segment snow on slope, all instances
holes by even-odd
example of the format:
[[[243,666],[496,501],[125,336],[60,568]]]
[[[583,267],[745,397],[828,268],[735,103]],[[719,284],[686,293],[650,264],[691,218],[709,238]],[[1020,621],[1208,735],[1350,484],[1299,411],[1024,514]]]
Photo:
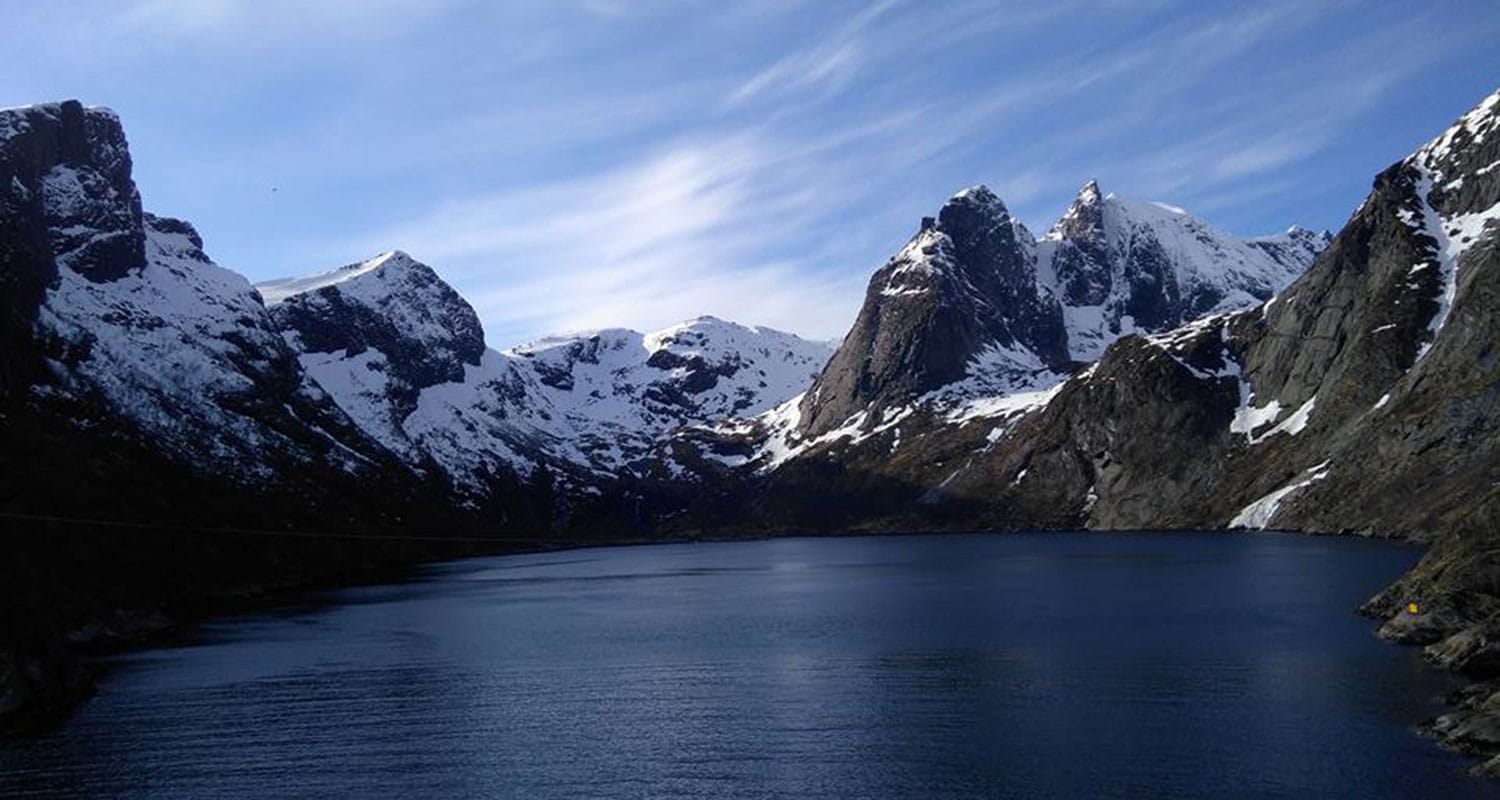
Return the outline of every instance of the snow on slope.
[[[1484,176],[1500,167],[1500,159],[1480,164],[1469,163],[1483,151],[1487,138],[1500,135],[1500,91],[1495,91],[1441,135],[1421,148],[1404,162],[1417,176],[1416,195],[1418,211],[1401,211],[1403,222],[1430,240],[1431,257],[1412,266],[1413,276],[1434,268],[1438,270],[1437,310],[1429,322],[1426,341],[1418,348],[1417,361],[1425,356],[1446,324],[1456,297],[1462,258],[1472,246],[1493,233],[1500,224],[1500,202],[1464,196],[1464,173]]]
[[[621,328],[550,337],[502,352],[485,348],[472,309],[428,267],[402,253],[389,253],[359,264],[305,278],[276,281],[259,287],[306,370],[367,433],[415,465],[429,456],[460,484],[476,490],[484,485],[487,473],[510,469],[527,475],[539,464],[572,466],[601,475],[616,475],[653,451],[666,432],[681,425],[761,413],[804,389],[829,357],[831,346],[777,331],[704,317],[646,335]],[[417,371],[410,365],[437,352],[447,356]]]
[[[746,327],[707,316],[649,334],[612,329],[542,339],[501,353],[486,353],[485,363],[460,385],[446,384],[425,391],[418,409],[406,423],[408,432],[419,435],[439,459],[456,465],[483,458],[458,452],[472,445],[439,421],[448,418],[464,420],[469,431],[495,443],[495,449],[518,451],[526,445],[543,447],[553,457],[607,475],[617,475],[649,456],[672,428],[762,413],[804,390],[831,354],[831,345],[764,328]]]
[[[615,420],[648,425],[662,416],[680,418],[685,412],[698,419],[756,415],[805,388],[829,356],[831,346],[767,328],[745,326],[705,316],[646,335],[620,328],[544,339],[506,351],[529,364],[558,404],[594,420]]]
[[[951,425],[983,420],[998,426],[1015,416],[1014,404],[997,401],[1010,396],[1044,398],[1083,363],[1096,361],[1108,346],[1129,333],[1161,334],[1202,318],[1259,305],[1304,273],[1331,238],[1295,227],[1277,236],[1245,239],[1221,232],[1179,208],[1105,195],[1092,180],[1040,241],[1010,215],[1001,199],[981,185],[956,193],[873,277],[857,323],[827,372],[808,391],[794,423],[784,409],[763,419],[760,429],[774,440],[764,450],[769,463],[791,457],[828,438],[860,440],[922,410]],[[905,369],[940,375],[942,382],[902,380]]]
[[[1067,322],[1070,355],[1077,361],[1095,361],[1112,341],[1130,333],[1160,333],[1203,316],[1250,307],[1270,298],[1304,272],[1329,241],[1329,236],[1294,227],[1279,235],[1246,239],[1227,234],[1179,208],[1160,203],[1135,201],[1101,193],[1096,182],[1088,182],[1063,217],[1034,247],[1039,281],[1060,299]]]
[[[256,284],[255,288],[268,306],[276,305],[294,296],[333,286],[354,282],[357,278],[375,271],[396,259],[410,258],[399,251],[391,251],[363,262],[342,267],[322,273],[296,278],[277,279]]]
[[[60,263],[58,284],[50,290],[39,315],[37,326],[70,343],[78,358],[71,363],[53,362],[60,392],[76,397],[100,397],[121,417],[131,420],[165,449],[197,465],[227,470],[246,480],[268,479],[272,473],[262,454],[268,450],[299,460],[327,457],[346,469],[355,470],[367,459],[345,447],[334,447],[318,457],[285,437],[282,425],[267,425],[267,417],[298,415],[291,405],[266,411],[265,405],[287,389],[300,401],[316,405],[322,394],[314,384],[284,385],[298,375],[292,358],[247,280],[208,261],[182,223],[148,217],[145,226],[146,260],[143,268],[108,282],[95,282]]]

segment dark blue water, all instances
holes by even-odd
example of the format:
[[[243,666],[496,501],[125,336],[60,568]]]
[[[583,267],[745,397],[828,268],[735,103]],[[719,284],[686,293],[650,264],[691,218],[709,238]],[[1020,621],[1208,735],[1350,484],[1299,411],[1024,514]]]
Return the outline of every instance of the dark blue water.
[[[414,583],[335,592],[314,605],[212,623],[196,645],[120,657],[96,699],[54,736],[0,746],[0,787],[6,795],[455,797],[1359,797],[1451,798],[1500,796],[1500,786],[1464,776],[1465,762],[1412,733],[1414,724],[1438,711],[1450,678],[1422,664],[1417,653],[1383,644],[1351,609],[1414,562],[1418,551],[1392,543],[1282,536],[1070,534],[816,539],[603,549],[465,561],[430,568]]]

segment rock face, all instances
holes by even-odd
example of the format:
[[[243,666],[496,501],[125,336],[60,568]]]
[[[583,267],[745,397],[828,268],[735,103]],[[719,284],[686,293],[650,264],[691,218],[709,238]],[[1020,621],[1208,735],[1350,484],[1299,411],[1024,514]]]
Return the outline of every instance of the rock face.
[[[1157,203],[1142,203],[1102,194],[1096,182],[1086,184],[1068,210],[1038,246],[1038,267],[1064,307],[1068,323],[1070,353],[1075,360],[1095,362],[1106,346],[1128,332],[1159,333],[1207,315],[1249,307],[1265,300],[1303,273],[1332,237],[1295,227],[1278,236],[1245,239],[1229,236],[1177,208]]]
[[[871,423],[877,423],[888,408],[963,379],[973,361],[987,350],[1003,353],[1019,368],[1033,371],[1066,368],[1066,338],[1060,309],[1052,293],[1040,285],[1024,241],[1030,238],[989,188],[979,187],[956,194],[887,265],[875,273],[855,325],[801,404],[801,432],[815,436],[843,425],[852,416],[869,411]]]
[[[47,248],[58,263],[94,281],[109,281],[141,268],[146,260],[140,197],[131,178],[131,161],[120,119],[107,109],[85,108],[76,101],[0,111],[0,140],[4,141],[5,212],[8,219],[20,217],[45,229]]]
[[[13,401],[39,403],[92,424],[124,424],[158,448],[203,465],[233,468],[247,483],[275,478],[266,453],[282,454],[290,464],[326,461],[326,432],[348,422],[306,382],[247,281],[216,266],[203,254],[199,237],[187,223],[143,214],[123,133],[114,113],[67,103],[0,112],[5,180],[0,186],[0,204],[17,224],[8,225],[6,278],[20,290],[8,302],[8,336],[29,340],[21,351],[41,355],[46,374],[34,374],[27,396]],[[343,451],[347,468],[372,465],[374,456],[358,442]]]
[[[0,111],[0,213],[6,221],[0,231],[0,345],[0,397],[14,397],[39,379],[40,364],[32,330],[47,287],[55,281],[60,259],[100,280],[120,276],[145,264],[140,204],[130,177],[130,162],[122,128],[112,111],[85,108],[75,101]]]
[[[1329,475],[1288,499],[1269,522],[1309,529],[1396,532],[1422,537],[1458,528],[1496,484],[1500,418],[1495,402],[1500,384],[1500,361],[1494,346],[1500,311],[1500,257],[1496,253],[1500,214],[1500,178],[1492,167],[1500,158],[1500,96],[1493,95],[1438,138],[1378,176],[1373,191],[1351,219],[1320,266],[1257,319],[1244,320],[1239,329],[1245,341],[1245,373],[1257,407],[1277,406],[1276,420],[1306,408],[1307,435],[1298,434],[1302,462],[1328,462]],[[1376,476],[1369,475],[1369,464],[1383,465]]]
[[[881,425],[895,410],[934,393],[990,396],[1030,390],[1057,383],[1078,364],[1096,360],[1108,344],[1132,332],[1162,332],[1207,314],[1248,307],[1267,299],[1303,272],[1329,239],[1295,227],[1282,236],[1243,240],[1218,231],[1177,208],[1105,196],[1092,180],[1042,241],[1010,217],[1002,201],[984,186],[960,192],[886,265],[874,275],[853,330],[800,404],[798,433],[812,439],[844,426],[857,416],[865,429]]]

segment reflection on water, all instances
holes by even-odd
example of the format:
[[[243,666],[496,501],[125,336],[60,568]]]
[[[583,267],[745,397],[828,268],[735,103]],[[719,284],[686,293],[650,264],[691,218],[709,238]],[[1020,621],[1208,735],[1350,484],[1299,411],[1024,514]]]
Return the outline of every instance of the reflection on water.
[[[0,794],[146,796],[642,797],[888,796],[893,797],[1479,797],[1500,794],[1495,785],[1465,777],[1465,762],[1411,733],[1413,724],[1437,711],[1450,679],[1422,665],[1417,653],[1382,644],[1350,609],[1414,562],[1417,551],[1390,543],[1277,536],[1030,534],[1026,535],[811,539],[604,549],[465,561],[430,568],[418,582],[332,593],[320,604],[212,623],[196,645],[120,657],[97,698],[53,736],[0,745]]]

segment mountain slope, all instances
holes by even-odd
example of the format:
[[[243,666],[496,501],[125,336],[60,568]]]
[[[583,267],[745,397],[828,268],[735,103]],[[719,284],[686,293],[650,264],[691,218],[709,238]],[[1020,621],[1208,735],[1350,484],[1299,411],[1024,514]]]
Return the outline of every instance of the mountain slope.
[[[335,405],[302,373],[248,281],[210,262],[195,231],[186,223],[142,213],[120,124],[112,112],[65,103],[0,112],[8,176],[0,190],[6,208],[30,208],[19,226],[44,243],[43,258],[8,264],[7,272],[41,286],[28,310],[11,307],[11,315],[28,320],[30,330],[10,329],[11,336],[32,338],[21,351],[40,354],[42,371],[22,395],[10,399],[73,418],[79,426],[116,426],[199,469],[246,484],[300,482],[294,472],[312,466],[353,474],[389,469],[382,449],[361,437]]]
[[[1255,308],[1214,314],[1160,334],[1124,336],[1081,373],[954,408],[919,402],[878,422],[812,429],[792,408],[764,418],[770,441],[749,463],[772,464],[754,506],[777,526],[903,528],[940,526],[1142,528],[1265,526],[1431,538],[1438,531],[1489,525],[1496,474],[1495,276],[1496,102],[1492,96],[1439,138],[1377,177],[1373,192],[1305,274],[1283,293]],[[1294,249],[1305,258],[1321,239],[1294,231],[1277,241],[1239,242],[1205,249],[1237,254],[1218,269],[1188,268],[1195,260],[1162,261],[1164,234],[1152,227],[1180,218],[1173,210],[1140,214],[1141,224],[1108,224],[1109,208],[1130,213],[1134,204],[1115,204],[1088,185],[1049,239],[1058,247],[1037,262],[1074,265],[1037,283],[1067,298],[1128,311],[1134,300],[1109,298],[1131,273],[1156,277],[1144,283],[1217,288],[1185,292],[1199,300],[1171,305],[1175,314],[1240,304],[1264,287],[1243,281],[1255,251]],[[888,270],[881,271],[865,308],[879,312]],[[1268,290],[1291,271],[1258,273]],[[1178,230],[1198,243],[1204,227],[1184,223]],[[1111,271],[1078,269],[1077,263],[1102,264],[1114,252]],[[1152,242],[1149,248],[1119,246],[1125,240]]]
[[[465,491],[482,493],[493,475],[511,470],[528,476],[540,466],[557,472],[574,489],[632,476],[667,431],[680,426],[764,411],[801,390],[828,358],[828,346],[769,329],[746,327],[705,316],[652,334],[616,329],[548,338],[503,352],[487,349],[475,311],[429,267],[398,251],[327,273],[260,284],[258,288],[303,367],[365,432],[421,471],[435,469]]]
[[[1070,353],[1076,361],[1095,361],[1111,341],[1131,332],[1161,332],[1209,314],[1254,306],[1287,286],[1309,266],[1331,237],[1295,227],[1278,236],[1241,239],[1223,233],[1180,209],[1157,203],[1142,203],[1102,194],[1097,182],[1087,183],[1064,215],[1038,245],[1038,270],[1045,284],[1053,288],[1067,315]]]
[[[797,435],[809,440],[852,425],[867,431],[885,422],[920,399],[950,406],[959,400],[1039,390],[1056,384],[1080,362],[1094,361],[1110,342],[1134,332],[1161,332],[1206,314],[1251,306],[1270,297],[1304,271],[1328,239],[1295,227],[1283,236],[1243,240],[1220,232],[1179,209],[1102,195],[1096,182],[1088,182],[1054,228],[1040,242],[1010,216],[1002,201],[984,186],[957,193],[872,280],[855,326],[798,407]]]

